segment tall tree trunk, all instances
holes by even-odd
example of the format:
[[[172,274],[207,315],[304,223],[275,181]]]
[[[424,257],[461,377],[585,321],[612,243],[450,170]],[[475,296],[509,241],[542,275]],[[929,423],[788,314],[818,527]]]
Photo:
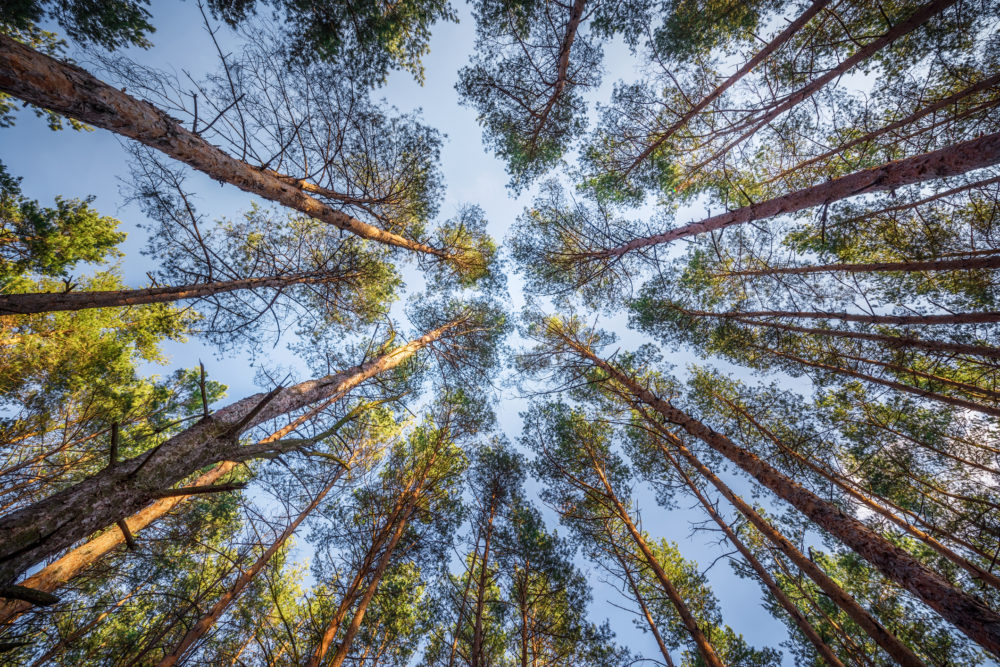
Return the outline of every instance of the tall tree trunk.
[[[390,563],[396,547],[404,532],[414,508],[416,496],[414,500],[400,519],[389,543],[383,553],[375,571],[345,633],[344,637],[330,663],[330,667],[341,667],[348,655],[356,635],[360,628],[369,605],[377,590],[383,576]],[[323,656],[314,656],[306,667],[318,667]]]
[[[0,584],[11,584],[18,575],[34,564],[54,555],[81,539],[138,511],[155,498],[156,492],[173,485],[200,469],[223,460],[240,460],[248,455],[263,456],[276,450],[272,445],[241,447],[237,439],[243,431],[287,413],[333,397],[341,397],[364,381],[397,367],[426,346],[443,337],[463,322],[458,320],[438,328],[382,356],[339,373],[248,397],[229,405],[169,439],[152,450],[129,460],[112,465],[93,476],[34,504],[0,518]]]
[[[339,631],[340,627],[356,597],[356,593],[365,577],[369,574],[376,553],[385,544],[385,548],[377,563],[373,578],[376,588],[386,567],[412,513],[414,508],[425,490],[423,486],[440,450],[436,450],[417,474],[409,480],[384,525],[378,532],[369,548],[361,567],[357,571],[351,585],[345,594],[332,620],[328,624],[311,656],[306,663],[306,667],[319,667]],[[348,631],[349,639],[345,638],[335,655],[339,655],[344,648],[343,660],[364,615],[370,597],[368,591],[374,596],[374,588],[369,586],[362,601],[360,617],[355,613]],[[355,627],[352,633],[350,627]]]
[[[480,566],[480,574],[478,583],[474,627],[471,661],[471,667],[479,667],[483,664],[482,647],[483,631],[482,624],[486,590],[488,577],[489,555],[493,532],[493,528],[496,511],[496,493],[492,493],[491,497],[489,514],[486,527],[483,555]]]
[[[196,299],[239,290],[272,288],[277,289],[299,284],[314,284],[342,280],[341,276],[333,277],[314,272],[264,277],[176,286],[169,286],[127,290],[9,294],[0,295],[0,315],[41,313],[57,311],[73,311],[93,308],[120,307],[153,303],[163,303],[189,299]]]
[[[685,484],[720,528],[729,541],[737,550],[757,575],[767,590],[779,603],[807,639],[812,643],[818,654],[830,667],[844,667],[834,651],[823,639],[801,611],[781,588],[770,573],[736,534],[677,461],[666,449],[660,449],[681,477]]]
[[[547,122],[549,116],[569,82],[568,73],[570,62],[570,53],[583,17],[584,10],[587,0],[574,0],[569,17],[557,60],[557,68],[555,81],[552,87],[552,92],[538,117],[535,127],[531,134],[529,143],[533,146]]]
[[[656,624],[650,612],[643,596],[632,573],[628,560],[619,550],[613,539],[611,531],[606,528],[606,532],[615,555],[624,572],[628,586],[639,605],[645,620],[655,640],[667,667],[674,667],[674,663]]]
[[[750,345],[749,347],[798,364],[888,387],[896,390],[932,400],[996,417],[1000,417],[1000,408],[988,406],[947,395],[934,392],[891,380],[886,380],[844,367],[831,365],[813,361],[800,357],[762,346]]]
[[[983,602],[957,588],[904,550],[880,536],[863,523],[813,493],[756,456],[654,394],[615,366],[597,356],[585,346],[561,331],[553,331],[580,356],[600,368],[642,402],[648,405],[667,420],[709,445],[778,496],[795,507],[819,526],[866,559],[887,577],[915,595],[969,637],[994,654],[1000,655],[1000,616]]]
[[[755,510],[736,494],[710,470],[675,436],[654,421],[650,420],[657,430],[685,459],[693,467],[717,488],[753,525],[813,581],[841,609],[899,664],[914,667],[925,665],[905,644],[883,627],[881,623],[857,602],[850,594],[845,591],[817,565],[807,557]],[[657,445],[668,460],[676,465],[675,461],[661,442],[657,440]]]
[[[890,28],[887,32],[860,48],[851,56],[796,91],[782,98],[781,102],[759,117],[751,120],[752,126],[737,138],[730,142],[694,167],[695,171],[717,157],[724,154],[737,145],[754,134],[765,125],[785,112],[813,95],[829,83],[839,78],[886,46],[924,24],[928,20],[954,4],[958,0],[935,0],[920,7],[908,17]]]
[[[449,656],[448,667],[454,667],[454,663],[458,645],[462,623],[464,622],[466,609],[468,605],[468,597],[472,582],[474,573],[474,569],[478,560],[478,553],[480,536],[477,535],[476,543],[474,548],[473,557],[469,567],[463,592],[461,604],[459,608],[459,613],[457,618]]]
[[[922,541],[941,555],[966,571],[972,576],[1000,590],[1000,578],[967,560],[938,541],[931,535],[919,529],[858,491],[828,466],[821,465],[788,446],[783,442],[764,424],[752,416],[749,412],[720,395],[712,395],[717,399],[729,406],[733,411],[747,420],[758,431],[782,451],[808,469],[833,484],[843,492],[870,510],[884,517],[912,536]]]
[[[993,269],[1000,268],[1000,255],[974,258],[945,260],[915,260],[899,262],[843,263],[836,263],[824,265],[785,267],[732,271],[720,275],[728,276],[766,276],[764,275],[827,273],[838,272],[850,273],[946,271]]]
[[[955,313],[944,315],[875,315],[839,312],[807,311],[753,311],[741,312],[735,311],[719,312],[679,309],[683,314],[694,317],[705,317],[723,319],[740,319],[780,317],[798,319],[831,319],[870,324],[915,325],[950,325],[1000,322],[1000,312],[991,312]]]
[[[614,511],[627,530],[634,543],[642,554],[645,561],[653,571],[665,594],[672,604],[705,663],[711,667],[724,667],[714,648],[699,626],[697,621],[687,604],[666,573],[650,548],[642,534],[635,525],[626,509],[620,501],[606,477],[600,464],[591,454],[591,463],[603,486],[605,498],[612,503]]]
[[[173,667],[184,655],[218,620],[277,552],[298,527],[320,503],[339,480],[346,469],[341,467],[330,481],[247,570],[243,571],[233,584],[217,601],[210,610],[195,623],[171,652],[158,663],[158,667]]]
[[[760,50],[735,73],[695,104],[676,121],[656,137],[629,166],[621,176],[625,178],[658,148],[699,113],[750,72],[796,34],[804,25],[829,4],[829,0],[815,0],[812,4],[780,33]]]
[[[834,202],[865,193],[890,190],[935,179],[958,175],[1000,163],[1000,133],[995,133],[928,153],[915,156],[857,172],[817,185],[685,225],[660,234],[635,239],[616,247],[584,254],[588,258],[599,259],[603,258],[612,259],[649,246],[668,243],[678,239],[753,221],[760,220]]]
[[[808,159],[774,177],[767,180],[764,184],[770,184],[788,175],[793,172],[844,152],[895,130],[912,126],[917,120],[956,103],[969,96],[984,91],[988,91],[1000,82],[1000,74],[996,74],[971,85],[949,96],[942,98],[915,111],[908,116],[888,124],[873,131],[857,137],[826,152]],[[987,109],[997,105],[1000,101],[995,99],[988,103]],[[976,112],[984,109],[977,107]]]
[[[50,593],[54,591],[118,546],[126,542],[122,530],[109,530],[73,549],[35,574],[19,583],[26,587]],[[133,535],[168,513],[192,495],[179,495],[160,499],[124,520]],[[337,400],[336,396],[319,405],[257,443],[263,445],[278,441],[315,416]],[[193,486],[210,486],[236,467],[237,463],[232,461],[223,461],[193,481]],[[30,608],[31,604],[21,601],[10,601],[0,604],[0,625],[6,624]]]
[[[821,336],[835,337],[884,343],[888,348],[910,348],[936,352],[952,353],[996,359],[1000,359],[1000,348],[988,346],[954,343],[942,341],[920,339],[906,334],[899,336],[825,328],[806,327],[770,321],[757,321],[750,319],[732,318],[738,322],[749,325]]]
[[[118,529],[109,529],[96,537],[73,549],[35,574],[20,582],[22,586],[49,593],[53,592],[108,553],[125,542],[124,533]],[[133,535],[171,510],[192,496],[175,496],[158,500],[124,520]],[[9,623],[33,606],[29,603],[18,600],[8,600],[0,604],[0,625]],[[238,465],[230,461],[223,461],[193,481],[195,485],[212,485]]]
[[[149,103],[137,99],[99,80],[81,68],[44,55],[6,36],[0,35],[0,90],[35,105],[133,139],[189,165],[213,178],[293,209],[369,240],[443,258],[451,257],[446,252],[400,236],[363,222],[324,204],[272,171],[255,167],[234,158],[187,129],[178,121]]]

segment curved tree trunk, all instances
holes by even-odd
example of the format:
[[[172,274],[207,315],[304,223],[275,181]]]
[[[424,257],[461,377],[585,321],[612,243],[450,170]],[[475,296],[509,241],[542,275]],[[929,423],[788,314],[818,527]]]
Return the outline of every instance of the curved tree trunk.
[[[255,167],[234,158],[187,129],[178,121],[157,108],[101,81],[82,69],[37,52],[7,36],[0,35],[0,90],[35,105],[130,138],[166,154],[213,178],[293,209],[369,240],[444,258],[451,257],[446,252],[400,236],[363,222],[327,206],[273,172]]]

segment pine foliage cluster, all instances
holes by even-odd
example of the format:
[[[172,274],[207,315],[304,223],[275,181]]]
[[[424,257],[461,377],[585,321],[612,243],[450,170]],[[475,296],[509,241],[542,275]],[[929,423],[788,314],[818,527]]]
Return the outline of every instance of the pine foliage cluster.
[[[33,186],[0,161],[0,665],[248,665],[484,667],[996,664],[1000,652],[1000,1],[969,0],[474,0],[464,7],[441,0],[205,0],[189,7],[212,43],[204,74],[159,70],[147,61],[161,7],[142,0],[14,0],[0,5],[0,125],[8,136],[39,117],[54,132],[112,133],[128,159],[122,194],[145,215],[142,257],[125,250],[127,227],[69,182],[52,202],[33,199]],[[509,192],[530,202],[514,220],[494,220],[474,201],[446,208],[441,159],[446,133],[378,98],[392,75],[423,81],[434,25],[461,19],[475,25],[475,50],[454,74],[462,112],[476,115],[485,146],[507,166]],[[188,340],[208,344],[223,358],[258,368],[256,394],[234,396],[208,362],[156,374]],[[202,186],[207,175],[246,205],[217,217]],[[608,72],[607,53],[628,54],[631,69]],[[291,371],[277,363],[279,344],[301,362]],[[732,586],[752,592],[753,602],[735,606]]]

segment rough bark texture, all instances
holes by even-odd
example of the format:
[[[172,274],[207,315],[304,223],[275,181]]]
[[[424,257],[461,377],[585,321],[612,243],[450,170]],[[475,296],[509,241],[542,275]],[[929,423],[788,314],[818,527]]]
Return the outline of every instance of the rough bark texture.
[[[26,586],[47,592],[54,591],[118,546],[124,543],[124,534],[119,530],[109,530],[73,549],[21,583]],[[181,496],[160,499],[124,520],[133,534],[146,527],[172,510],[191,496]],[[326,402],[309,411],[257,443],[260,447],[277,441],[292,432],[334,402],[338,397],[334,396]],[[232,461],[222,461],[194,481],[194,485],[210,485],[234,469],[237,463]],[[0,604],[0,625],[6,624],[31,607],[25,603]]]
[[[713,430],[654,394],[633,379],[574,340],[562,337],[578,354],[606,372],[640,400],[654,409],[668,421],[709,445],[778,496],[795,507],[815,523],[866,559],[884,575],[915,595],[977,643],[996,655],[1000,655],[1000,616],[983,602],[958,589],[904,550],[892,544],[858,520],[816,495],[752,453],[738,446],[724,435]]]
[[[53,592],[108,553],[126,541],[121,530],[110,529],[70,551],[32,576],[20,582],[24,586],[48,592]],[[139,531],[166,514],[187,499],[187,497],[172,497],[157,501],[124,520],[133,534]],[[9,601],[0,606],[0,625],[8,623],[31,608],[30,603]],[[196,479],[195,484],[212,484],[233,469],[236,464],[228,461],[223,461]]]
[[[217,462],[240,457],[239,433],[287,413],[336,396],[342,396],[362,382],[399,365],[459,324],[453,321],[378,358],[339,373],[276,390],[269,394],[257,394],[231,404],[171,438],[152,451],[108,467],[92,477],[23,509],[0,518],[0,583],[9,583],[32,565],[57,554],[88,535],[138,511],[153,499],[154,492],[177,483],[195,471]]]
[[[203,172],[213,178],[293,209],[366,239],[440,257],[448,257],[447,253],[378,228],[325,205],[269,170],[259,169],[234,158],[183,127],[181,123],[155,107],[101,81],[82,69],[39,53],[7,36],[0,35],[0,90],[30,103],[133,139]]]
[[[954,176],[1000,163],[1000,132],[935,151],[896,161],[854,173],[814,186],[685,225],[661,234],[635,239],[618,247],[596,252],[589,256],[596,258],[613,258],[649,246],[667,243],[686,237],[756,220],[760,220],[834,202],[861,194],[894,189],[930,180]]]
[[[253,579],[266,565],[298,527],[320,503],[333,487],[346,469],[340,468],[335,476],[286,528],[249,568],[242,572],[229,589],[216,602],[209,611],[205,614],[192,626],[170,654],[166,656],[158,663],[158,667],[173,667],[184,655],[215,623],[250,583]]]
[[[284,276],[252,278],[177,286],[168,286],[128,290],[10,294],[0,295],[0,314],[27,314],[57,311],[73,311],[93,308],[120,307],[200,298],[239,290],[271,288],[278,289],[298,284],[313,284],[331,281],[331,277],[310,273]]]

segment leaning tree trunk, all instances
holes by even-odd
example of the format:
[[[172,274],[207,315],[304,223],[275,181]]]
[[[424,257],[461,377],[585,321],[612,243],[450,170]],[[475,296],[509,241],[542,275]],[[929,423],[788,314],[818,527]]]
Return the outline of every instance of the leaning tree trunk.
[[[402,491],[402,495],[388,520],[369,548],[363,565],[356,573],[352,587],[346,594],[332,621],[328,623],[320,640],[306,664],[306,667],[319,667],[335,638],[350,606],[353,602],[357,588],[367,574],[374,555],[381,546],[385,538],[389,539],[377,563],[367,588],[331,664],[339,667],[346,657],[353,639],[364,617],[367,607],[375,591],[412,514],[425,489],[424,485],[440,450],[436,450],[415,477],[410,480]]]
[[[121,529],[111,529],[71,550],[35,574],[20,582],[21,586],[48,593],[53,592],[127,540]],[[193,495],[177,495],[158,500],[145,508],[123,520],[130,534],[135,534],[168,513]],[[295,419],[285,426],[257,442],[257,446],[266,446],[283,438],[337,400],[335,396]],[[209,487],[236,467],[237,463],[233,461],[222,461],[193,481],[192,488]],[[19,600],[15,600],[0,604],[0,625],[6,624],[31,608],[32,604]]]
[[[869,324],[904,325],[948,325],[993,323],[1000,322],[1000,312],[975,312],[953,313],[945,315],[876,315],[840,312],[806,311],[736,311],[718,312],[697,310],[677,309],[687,316],[723,319],[745,319],[781,317],[795,319],[831,319]],[[1000,150],[1000,141],[997,148]]]
[[[309,272],[278,276],[262,277],[174,286],[167,286],[125,290],[29,293],[0,295],[0,315],[42,313],[56,311],[73,311],[94,308],[119,307],[202,298],[233,291],[270,288],[279,289],[299,284],[315,284],[337,280],[338,276],[325,276],[321,273]]]
[[[713,484],[721,494],[743,514],[751,524],[769,540],[798,567],[842,610],[899,664],[911,667],[921,667],[925,664],[910,648],[888,630],[869,612],[820,568],[731,489],[699,460],[679,439],[660,425],[650,420],[655,428],[702,476]],[[657,441],[657,445],[670,462],[676,464],[662,443]]]
[[[586,258],[596,259],[620,257],[630,252],[654,245],[669,243],[678,239],[702,233],[720,230],[735,225],[768,218],[834,202],[865,193],[896,189],[905,186],[957,175],[1000,163],[1000,133],[994,133],[935,151],[915,156],[857,172],[817,185],[711,217],[673,229],[665,233],[635,239],[619,246],[586,254]]]
[[[830,365],[797,356],[762,346],[750,345],[748,347],[803,366],[814,368],[827,372],[857,379],[862,381],[880,385],[902,392],[911,394],[923,398],[996,417],[1000,417],[1000,408],[989,406],[940,393],[927,390],[891,380],[887,380],[841,366]]]
[[[834,337],[879,342],[890,348],[910,348],[936,352],[953,353],[971,356],[979,356],[994,359],[1000,359],[1000,348],[988,346],[922,339],[906,334],[899,336],[853,331],[841,329],[831,329],[811,327],[805,327],[766,320],[757,321],[749,319],[732,318],[738,322],[749,325],[821,336]]]
[[[451,257],[448,253],[373,226],[327,206],[272,171],[255,167],[234,158],[187,129],[178,121],[157,108],[99,80],[81,68],[44,55],[4,35],[0,35],[0,90],[35,105],[136,140],[218,180],[278,203],[369,240],[444,258]]]
[[[1000,256],[944,260],[917,260],[896,262],[848,263],[836,263],[824,265],[781,267],[733,271],[720,274],[727,276],[764,276],[784,274],[800,275],[801,274],[843,272],[848,273],[948,271],[992,269],[1000,268]]]
[[[932,535],[920,529],[897,515],[854,488],[854,486],[829,467],[821,464],[791,448],[779,439],[767,426],[756,419],[746,410],[730,401],[725,397],[713,394],[714,398],[723,402],[738,415],[748,420],[753,427],[787,455],[816,474],[827,480],[853,499],[892,522],[905,532],[922,541],[941,555],[966,571],[973,577],[1000,590],[1000,577],[969,561],[940,542]]]
[[[735,73],[695,104],[676,121],[661,133],[657,134],[654,140],[641,152],[624,172],[622,178],[626,177],[645,160],[651,156],[660,146],[695,117],[700,112],[750,72],[796,34],[804,25],[829,4],[829,0],[815,0],[812,4],[780,33],[760,50]]]
[[[1000,655],[1000,616],[986,604],[967,593],[958,589],[907,552],[876,533],[863,523],[807,489],[752,453],[738,446],[730,440],[657,396],[615,366],[597,356],[582,344],[561,332],[557,332],[561,339],[580,356],[605,372],[640,400],[651,407],[671,423],[677,425],[727,458],[781,498],[795,507],[815,523],[866,559],[887,577],[915,595],[969,637],[994,654]]]
[[[703,661],[711,667],[723,667],[723,664],[713,646],[700,627],[690,608],[656,558],[642,534],[635,525],[630,515],[615,493],[600,464],[591,454],[591,462],[604,488],[605,497],[613,506],[613,510],[627,530],[634,543],[642,554],[645,561],[653,571],[664,592],[679,616],[683,625],[691,637]]]
[[[654,638],[667,667],[674,667],[674,663],[656,624],[649,610],[644,597],[635,580],[626,557],[620,552],[612,537],[608,525],[605,529],[616,558],[622,568],[628,586],[639,605],[644,619]],[[843,667],[834,664],[833,667]]]
[[[570,53],[583,17],[584,10],[587,0],[575,0],[571,7],[570,14],[557,59],[557,68],[551,94],[541,112],[537,114],[535,127],[530,136],[532,147],[546,124],[549,116],[569,82],[568,72],[570,64]]]
[[[340,397],[366,380],[399,366],[421,349],[439,339],[462,322],[455,320],[382,356],[339,373],[240,400],[203,419],[150,451],[129,460],[110,465],[99,473],[45,499],[0,519],[0,584],[8,584],[32,565],[57,554],[77,541],[138,511],[164,490],[198,470],[219,461],[244,458],[248,455],[238,443],[239,435],[249,428],[331,397]],[[245,448],[257,455],[267,456],[267,448]]]
[[[693,169],[698,169],[750,137],[767,124],[782,114],[813,95],[829,83],[841,77],[885,47],[924,24],[928,20],[954,4],[958,0],[935,0],[917,9],[907,18],[893,26],[884,34],[854,52],[851,56],[796,91],[782,98],[782,102],[773,107],[762,116],[751,121],[752,127],[709,157],[696,165]]]
[[[769,184],[789,175],[792,171],[797,171],[828,158],[841,155],[852,148],[870,141],[895,130],[912,126],[915,122],[924,117],[954,104],[971,95],[984,91],[989,91],[1000,83],[1000,73],[975,83],[957,92],[918,109],[908,116],[888,124],[873,131],[857,137],[826,152],[808,159],[781,173],[769,179],[765,184]],[[990,108],[1000,103],[999,99],[993,99],[985,108]],[[974,107],[971,111],[978,112],[983,111],[983,107]]]
[[[718,512],[676,460],[668,451],[662,450],[664,454],[690,490],[727,538],[757,575],[767,590],[779,603],[802,633],[813,645],[818,653],[826,663],[832,667],[844,667],[835,652],[822,638],[813,626],[764,566],[755,556]]]
[[[406,513],[402,516],[390,541],[383,553],[363,596],[347,628],[343,639],[330,663],[330,667],[341,667],[347,657],[357,633],[360,629],[368,607],[379,586],[396,548],[405,531],[407,525],[414,509],[411,503]],[[319,663],[310,661],[306,667],[318,667]]]
[[[333,479],[329,482],[248,569],[242,572],[230,588],[219,599],[208,612],[201,617],[189,630],[173,650],[158,663],[158,667],[173,667],[184,655],[218,620],[277,552],[299,526],[320,503],[338,481],[346,469],[342,467],[337,472]]]

